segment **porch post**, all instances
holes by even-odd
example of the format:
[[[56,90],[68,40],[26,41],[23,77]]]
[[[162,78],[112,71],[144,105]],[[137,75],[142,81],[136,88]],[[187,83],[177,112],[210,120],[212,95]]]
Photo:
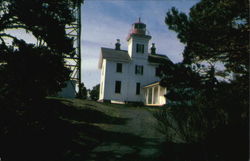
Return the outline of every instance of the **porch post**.
[[[161,104],[161,100],[160,93],[161,88],[159,84],[158,87],[158,104]]]
[[[154,88],[156,87],[152,87],[152,104],[154,104]]]
[[[168,103],[167,102],[167,98],[165,96],[167,93],[167,87],[165,87],[164,94],[164,104]]]
[[[146,95],[146,104],[148,104],[148,91],[149,93],[148,88],[146,88],[146,93],[145,91]]]

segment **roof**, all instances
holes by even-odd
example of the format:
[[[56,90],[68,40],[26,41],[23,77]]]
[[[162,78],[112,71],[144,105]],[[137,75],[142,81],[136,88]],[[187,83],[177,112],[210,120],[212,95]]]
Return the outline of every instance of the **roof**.
[[[166,55],[156,54],[150,54],[148,57],[148,61],[152,63],[168,63],[173,64],[173,63]]]
[[[102,47],[101,50],[100,57],[98,65],[99,69],[101,69],[103,60],[104,59],[115,61],[122,62],[127,62],[131,61],[131,59],[128,53],[128,51],[124,50],[119,50],[108,48],[106,48]],[[152,63],[163,64],[161,63],[173,64],[171,60],[165,55],[157,54],[149,54],[148,59],[149,62]]]
[[[129,62],[131,59],[128,53],[128,51],[124,50],[119,50],[107,48],[103,48],[102,46],[101,51],[98,67],[101,68],[103,59],[118,61],[123,62]]]

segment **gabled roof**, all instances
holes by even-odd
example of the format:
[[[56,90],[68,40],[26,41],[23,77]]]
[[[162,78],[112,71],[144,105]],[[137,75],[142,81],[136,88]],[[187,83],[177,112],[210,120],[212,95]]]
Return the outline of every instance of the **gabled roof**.
[[[101,68],[103,59],[112,60],[114,61],[127,62],[131,61],[131,59],[128,53],[128,51],[124,50],[118,50],[107,48],[103,48],[102,46],[101,50],[100,57],[98,65],[99,68]]]

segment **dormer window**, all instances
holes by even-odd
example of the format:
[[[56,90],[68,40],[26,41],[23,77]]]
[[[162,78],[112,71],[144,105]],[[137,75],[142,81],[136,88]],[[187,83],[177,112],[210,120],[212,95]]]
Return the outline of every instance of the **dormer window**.
[[[144,53],[144,45],[142,44],[136,44],[136,52],[139,53]]]

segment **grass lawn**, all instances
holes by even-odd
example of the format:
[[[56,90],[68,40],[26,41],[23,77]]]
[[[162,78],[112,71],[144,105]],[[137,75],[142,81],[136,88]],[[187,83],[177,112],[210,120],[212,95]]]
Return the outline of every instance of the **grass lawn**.
[[[13,136],[7,136],[3,139],[5,143],[5,147],[4,152],[1,156],[2,160],[9,158],[6,160],[30,160],[34,161],[38,160],[69,161],[97,160],[104,161],[120,160],[137,161],[153,161],[162,160],[165,156],[164,150],[162,150],[162,144],[164,141],[164,136],[157,131],[157,122],[152,113],[157,110],[152,107],[136,107],[124,105],[108,104],[103,104],[92,101],[75,99],[48,98],[46,102],[35,107],[32,113],[32,119],[37,123],[36,128],[26,129],[20,128],[20,133]]]

